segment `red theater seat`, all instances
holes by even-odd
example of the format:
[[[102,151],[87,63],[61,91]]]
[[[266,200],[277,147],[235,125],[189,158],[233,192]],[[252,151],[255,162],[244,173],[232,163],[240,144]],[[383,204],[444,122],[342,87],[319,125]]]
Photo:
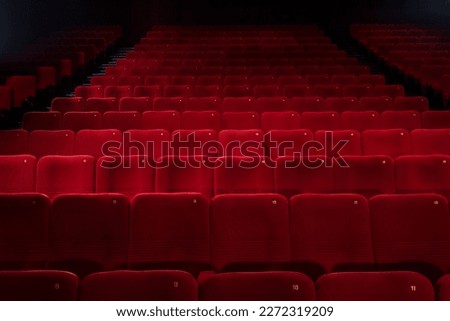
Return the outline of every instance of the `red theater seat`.
[[[205,301],[308,301],[315,300],[315,293],[314,284],[311,279],[301,273],[291,272],[278,272],[245,272],[223,273],[214,275],[199,283],[199,299]]]
[[[93,156],[97,158],[102,156],[106,153],[111,153],[107,146],[113,147],[117,148],[117,143],[122,141],[122,131],[114,129],[94,130],[81,130],[76,134],[75,149],[75,155],[89,155]],[[109,146],[108,143],[115,145]]]
[[[400,96],[405,96],[405,91],[402,85],[376,85],[374,88],[374,95],[377,96],[387,96],[393,98],[393,99]]]
[[[161,165],[156,168],[156,181],[155,186],[156,192],[161,193],[192,192],[200,193],[207,197],[211,197],[213,193],[213,161],[209,160],[211,164],[208,168],[203,162],[203,157],[199,156],[169,156],[161,159]]]
[[[2,130],[0,133],[0,155],[11,155],[28,154],[28,132],[24,130]]]
[[[129,269],[181,269],[192,273],[196,275],[201,271],[209,269],[210,246],[209,235],[209,220],[208,216],[210,204],[204,196],[194,193],[178,193],[162,194],[157,193],[153,194],[142,194],[135,197],[132,201],[130,227]]]
[[[437,299],[441,301],[450,301],[450,277],[449,275],[445,275],[439,279],[436,285],[437,291]]]
[[[252,97],[224,97],[222,107],[223,112],[241,112],[256,111],[256,100]]]
[[[2,284],[0,292],[0,300],[5,301],[73,301],[77,300],[79,279],[77,276],[69,272],[59,271],[52,271],[37,270],[33,271],[0,271],[0,284]]]
[[[165,97],[186,97],[184,98],[191,97],[193,94],[193,90],[192,86],[188,85],[165,85],[163,89],[163,93]]]
[[[282,89],[280,86],[276,85],[255,85],[253,88],[253,96],[256,97],[277,97],[282,95]]]
[[[157,97],[163,96],[162,95],[161,86],[157,85],[147,85],[145,86],[136,86],[133,91],[134,97],[146,97],[152,100]]]
[[[122,111],[108,111],[103,114],[102,121],[102,127],[105,129],[117,129],[123,131],[130,129],[139,129],[141,126],[140,121],[141,116],[138,112],[128,111],[130,112]]]
[[[297,85],[285,85],[283,91],[283,95],[289,98],[313,96],[313,88],[311,85],[303,84],[299,84]]]
[[[95,97],[103,97],[103,86],[79,86],[75,88],[75,95],[76,97],[80,97],[85,99]]]
[[[184,111],[181,116],[181,129],[209,129],[219,131],[221,124],[221,119],[220,114],[216,111]]]
[[[35,76],[21,75],[17,75],[7,78],[6,85],[12,89],[13,99],[13,107],[21,107],[22,103],[31,97],[33,97],[36,95],[37,85]]]
[[[427,98],[425,97],[419,96],[409,97],[403,96],[399,96],[394,99],[394,102],[395,110],[412,110],[421,112],[426,111],[429,109],[429,103]]]
[[[0,173],[2,178],[0,181],[0,193],[19,193],[34,192],[35,190],[36,157],[29,155],[12,155],[10,156],[0,156]]]
[[[80,97],[57,97],[52,100],[51,105],[51,111],[58,111],[62,113],[64,113],[74,111],[80,111],[84,110],[84,99]]]
[[[387,156],[345,156],[341,158],[347,163],[348,167],[342,166],[337,163],[334,165],[335,179],[335,184],[336,192],[341,193],[357,193],[369,197],[379,194],[387,194],[395,192],[394,163],[393,159]]]
[[[210,217],[211,234],[211,263],[215,271],[265,271],[286,269],[286,263],[290,262],[289,239],[289,226],[288,201],[282,196],[275,194],[245,194],[241,195],[231,194],[216,196],[212,201]]]
[[[181,112],[185,110],[186,108],[186,98],[182,97],[158,97],[154,99],[153,104],[153,109],[156,111],[176,111]]]
[[[360,108],[358,100],[356,97],[330,97],[325,100],[325,110],[330,111],[342,112],[349,111],[356,111],[360,110]]]
[[[130,130],[124,133],[124,140],[128,137],[130,142],[129,146],[123,146],[123,153],[125,156],[134,155],[145,156],[150,161],[154,161],[158,160],[162,156],[169,154],[169,144],[171,140],[169,131],[162,129],[144,129],[142,130]]]
[[[93,194],[87,195],[73,194],[71,195],[62,195],[54,199],[52,205],[52,211],[49,218],[48,259],[48,268],[70,271],[82,278],[92,273],[126,268],[129,231],[129,205],[128,200],[125,196],[118,194]]]
[[[364,155],[386,155],[394,158],[398,156],[411,154],[411,140],[409,132],[403,129],[391,129],[387,130],[367,130],[362,133],[362,149]]]
[[[151,110],[153,106],[153,103],[150,97],[125,97],[120,99],[119,104],[119,110],[122,111],[130,111],[142,113],[146,111]]]
[[[381,128],[381,122],[379,113],[374,111],[357,111],[355,112],[349,111],[341,113],[342,128],[356,130],[362,132],[369,129],[377,129]]]
[[[187,99],[186,104],[186,110],[189,111],[221,111],[221,107],[222,105],[221,100],[218,96],[211,96],[199,97],[191,97]]]
[[[118,110],[118,99],[111,97],[102,98],[92,97],[94,98],[89,98],[86,100],[85,107],[84,111],[96,111],[102,113],[109,111],[113,111]]]
[[[62,124],[62,128],[65,129],[71,130],[75,132],[85,129],[90,129],[94,130],[97,129],[101,129],[101,114],[98,112],[66,112],[63,116]]]
[[[232,157],[224,157],[218,158],[214,167],[214,195],[229,193],[270,193],[274,191],[274,179],[273,168],[268,166],[267,161],[264,157],[245,157],[236,156]]]
[[[388,110],[393,110],[395,109],[393,100],[391,97],[383,96],[379,96],[377,97],[363,97],[359,99],[361,109],[363,110],[370,111],[376,111],[380,113],[385,111]]]
[[[33,155],[38,158],[48,155],[73,155],[75,147],[75,135],[73,131],[69,130],[35,130],[29,134],[29,139],[28,143],[29,147],[29,153]]]
[[[87,301],[190,301],[197,300],[197,285],[195,279],[188,272],[180,271],[160,270],[162,271],[122,271],[102,272],[91,274],[84,279],[81,284],[80,289],[79,299]]]
[[[440,155],[433,155],[419,156],[416,155],[412,156],[405,156],[397,158],[395,163],[396,167],[396,182],[397,192],[402,193],[439,193],[450,199],[450,156]]]
[[[350,96],[359,98],[364,97],[368,97],[373,96],[373,92],[374,90],[372,86],[368,84],[355,84],[351,85],[345,85],[343,88],[343,95],[346,96]]]
[[[16,270],[39,269],[45,268],[47,237],[47,231],[48,217],[50,209],[50,202],[48,198],[43,195],[37,194],[0,194],[0,219],[2,223],[0,226],[0,242],[2,249],[0,253],[0,268],[3,270]],[[4,288],[5,284],[3,284],[2,289]]]
[[[133,95],[133,90],[132,86],[131,86],[125,85],[127,86],[108,86],[104,87],[104,97],[113,97],[119,100],[124,97],[132,97]]]
[[[62,120],[62,116],[60,112],[50,111],[52,112],[28,112],[24,115],[22,123],[22,128],[27,131],[40,130],[55,130],[60,129]]]
[[[276,160],[277,157],[282,156],[291,156],[295,153],[299,154],[303,152],[303,146],[308,142],[313,140],[313,135],[311,131],[306,129],[290,129],[286,130],[272,130],[264,137],[265,151],[266,156],[270,156],[271,160]]]
[[[410,194],[406,195],[378,195],[369,200],[371,215],[371,221],[375,260],[380,269],[387,270],[406,270],[420,272],[435,282],[442,274],[447,273],[450,265],[450,226],[448,204],[444,197],[434,194]]]
[[[222,115],[222,129],[231,130],[238,130],[259,129],[260,127],[260,123],[259,114],[255,112],[224,112]]]
[[[59,194],[72,193],[90,193],[94,192],[95,169],[95,161],[93,157],[79,155],[81,156],[44,156],[38,161],[36,175],[36,191],[47,195],[51,198]]]
[[[104,156],[98,159],[96,169],[96,193],[120,193],[130,198],[131,198],[140,193],[149,193],[154,191],[154,170],[147,161],[147,158],[142,155],[127,156],[115,157]]]
[[[413,154],[420,155],[439,154],[450,155],[450,129],[416,129],[411,132],[412,148]]]
[[[371,237],[369,209],[367,200],[362,195],[350,194],[339,195],[335,194],[327,195],[313,194],[295,195],[290,202],[290,231],[292,258],[295,268],[307,274],[314,279],[322,274],[334,271],[353,270],[373,268],[374,262]]]
[[[115,76],[108,76],[105,75],[101,76],[93,76],[91,79],[91,85],[98,86],[108,86],[117,85],[117,77]]]
[[[300,129],[300,114],[296,112],[292,111],[280,111],[278,112],[265,112],[261,114],[261,128],[264,132],[275,129],[287,129],[285,130],[294,129]]]
[[[323,130],[337,130],[341,128],[341,123],[339,115],[337,112],[304,112],[301,116],[301,128],[308,129],[312,131]]]
[[[316,281],[317,299],[321,301],[434,301],[434,291],[433,286],[427,278],[419,273],[413,272],[394,271],[392,272],[351,272],[335,273],[324,275]]]
[[[272,97],[261,97],[257,98],[256,105],[256,110],[261,113],[264,112],[268,112],[272,111],[273,112],[289,110],[289,103],[290,103],[287,97],[279,96],[274,96]]]
[[[328,152],[329,154],[331,149],[338,145],[341,141],[346,142],[342,149],[339,150],[339,155],[361,155],[361,136],[359,132],[355,130],[342,130],[328,131],[320,130],[315,132],[315,140],[323,145],[323,149],[312,152],[317,155],[324,155]]]
[[[180,128],[181,124],[181,117],[179,112],[175,111],[147,111],[142,114],[141,121],[141,125],[142,129],[163,129],[168,131],[172,131]]]
[[[421,128],[421,116],[419,112],[410,110],[403,111],[386,111],[381,114],[381,127],[388,129],[395,129],[395,128],[399,129],[412,130],[416,129]]]
[[[226,97],[245,97],[252,96],[253,92],[251,87],[247,85],[229,85],[224,87],[223,92],[223,96]]]
[[[231,130],[223,130],[219,133],[218,138],[224,151],[224,156],[255,156],[264,154],[263,145],[263,133],[260,129],[240,130]]]

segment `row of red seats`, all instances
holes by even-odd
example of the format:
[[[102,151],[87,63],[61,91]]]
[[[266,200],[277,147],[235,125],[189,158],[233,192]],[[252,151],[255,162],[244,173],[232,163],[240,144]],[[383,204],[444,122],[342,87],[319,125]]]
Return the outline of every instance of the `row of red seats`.
[[[302,272],[315,279],[324,274],[336,271],[396,270],[421,272],[433,282],[450,270],[450,226],[448,202],[444,197],[434,194],[380,195],[368,200],[358,194],[307,194],[294,196],[290,200],[278,194],[231,194],[217,196],[210,201],[200,194],[191,193],[171,194],[138,194],[131,202],[125,197],[118,194],[79,194],[61,195],[51,201],[42,194],[28,194],[0,195],[0,204],[2,221],[0,237],[3,247],[0,257],[0,268],[9,270],[52,269],[71,271],[82,277],[97,272],[124,269],[154,270],[167,268],[184,270],[203,279],[215,272],[284,270]]]
[[[204,153],[215,156],[224,154],[223,150],[229,143],[234,141],[238,142],[243,146],[250,144],[255,147],[254,153],[275,158],[279,156],[290,156],[296,153],[305,152],[305,148],[312,145],[331,143],[336,144],[342,141],[348,142],[340,151],[341,155],[385,155],[393,157],[405,155],[430,155],[437,154],[450,155],[450,129],[418,129],[410,132],[403,129],[383,129],[365,130],[361,134],[355,130],[336,130],[330,131],[322,130],[312,131],[307,129],[289,130],[277,129],[264,132],[260,130],[223,130],[219,132],[210,129],[196,130],[187,129],[175,130],[171,133],[163,129],[145,130],[130,130],[122,132],[114,129],[106,130],[82,130],[76,133],[69,130],[37,130],[30,133],[22,130],[16,130],[0,132],[1,144],[0,155],[10,155],[31,154],[39,158],[48,155],[91,155],[95,157],[102,156],[104,144],[111,143],[123,145],[128,144],[137,144],[145,146],[150,143],[155,145],[152,155],[156,159],[164,155],[187,155],[187,150],[175,150],[175,146],[182,142],[185,148],[190,148],[189,155],[200,155]],[[121,151],[120,154],[148,154],[152,151],[130,150]],[[318,155],[324,155],[325,151],[317,148],[309,152]],[[222,148],[214,151],[213,147]],[[233,152],[238,155],[243,153]]]
[[[438,193],[450,199],[450,159],[449,155],[401,156],[394,159],[388,156],[357,156],[351,155],[333,159],[321,156],[308,155],[301,157],[285,156],[271,159],[259,157],[244,157],[236,154],[232,157],[178,156],[167,156],[154,160],[154,157],[140,156],[117,157],[109,156],[100,157],[97,161],[94,157],[85,155],[67,156],[44,156],[38,161],[32,155],[17,155],[15,156],[0,156],[1,172],[3,179],[0,185],[1,193],[15,193],[38,192],[52,197],[67,193],[103,193],[108,192],[121,193],[131,198],[139,193],[152,193],[197,192],[209,197],[216,195],[230,193],[268,193],[275,192],[288,196],[303,193],[356,193],[368,196],[395,193]]]
[[[150,97],[124,97],[120,98],[110,97],[94,97],[85,99],[81,97],[63,97],[54,99],[51,107],[52,111],[65,113],[69,112],[96,111],[100,112],[115,111],[126,111],[143,112],[152,110],[159,111],[174,111],[178,112],[191,111],[241,112],[281,112],[285,111],[300,112],[314,112],[333,111],[337,112],[354,111],[371,111],[382,112],[391,110],[406,111],[428,111],[428,100],[421,96],[401,96],[394,98],[383,96],[363,97],[359,98],[352,96],[322,98],[318,96],[297,96],[290,98],[284,96],[262,97],[226,97],[222,99],[216,96],[200,97]]]
[[[0,292],[0,300],[24,301],[28,300],[41,301],[73,300],[92,301],[191,301],[199,300],[208,301],[349,301],[415,301],[450,300],[450,276],[444,276],[437,282],[435,295],[432,283],[422,275],[416,272],[342,272],[326,274],[314,282],[303,273],[278,271],[264,272],[239,272],[218,274],[197,282],[189,273],[175,270],[141,271],[126,270],[94,273],[81,280],[73,273],[62,271],[35,271],[0,271],[0,281],[2,285]],[[321,313],[332,314],[333,310],[329,308]],[[58,284],[58,288],[53,287]]]
[[[81,29],[77,31],[67,31],[59,34],[48,39],[42,39],[40,44],[32,46],[32,50],[27,52],[22,57],[18,55],[0,67],[0,75],[4,74],[8,75],[4,86],[0,86],[0,109],[8,109],[21,107],[23,102],[32,97],[36,96],[37,91],[56,86],[64,78],[71,78],[76,71],[85,67],[88,62],[102,54],[106,48],[117,40],[121,32],[119,27],[111,27],[106,26],[93,29]],[[99,41],[103,44],[100,49],[95,46]],[[88,56],[88,53],[93,50],[92,56]]]
[[[304,85],[257,85],[253,86],[247,85],[228,85],[223,87],[219,85],[201,85],[197,86],[183,85],[166,85],[161,88],[159,85],[141,86],[119,85],[121,86],[104,86],[100,85],[84,86],[80,86],[75,89],[75,96],[84,98],[103,97],[110,97],[119,99],[125,97],[142,96],[159,97],[157,96],[172,97],[207,97],[211,96],[226,97],[274,97],[285,96],[289,98],[306,96],[335,97],[349,96],[350,97],[387,97],[394,98],[406,95],[403,86],[399,85],[378,85],[362,84],[346,85],[342,86],[337,84],[317,85]]]
[[[339,113],[331,111],[298,113],[294,111],[274,112],[264,112],[260,114],[256,112],[229,112],[219,113],[215,111],[186,111],[182,113],[175,111],[147,111],[141,114],[138,112],[108,111],[103,114],[96,112],[67,112],[63,115],[59,112],[36,112],[24,114],[23,127],[27,131],[40,130],[55,130],[66,129],[76,131],[87,129],[117,129],[121,130],[140,129],[164,129],[170,131],[181,129],[188,129],[193,130],[208,129],[217,131],[231,129],[235,130],[260,129],[265,132],[271,130],[282,129],[286,130],[307,129],[312,131],[323,130],[356,130],[362,132],[369,129],[399,129],[412,130],[421,128],[428,129],[444,129],[449,127],[448,123],[450,116],[450,111],[429,111],[421,113],[414,111],[386,111],[381,114],[375,111],[350,111]]]
[[[125,76],[93,76],[91,79],[91,85],[110,86],[122,85],[135,86],[159,86],[160,90],[167,85],[188,85],[192,87],[199,86],[213,86],[246,85],[251,87],[265,85],[277,85],[281,87],[288,85],[328,85],[332,84],[339,85],[369,85],[373,86],[380,85],[385,85],[385,79],[383,75],[374,75],[366,74],[362,75],[348,74],[342,74],[331,76],[327,74],[309,75],[304,76],[294,73],[287,75],[281,75],[271,74],[253,76],[245,75],[233,75],[223,76],[219,74],[201,75],[196,76],[191,74],[187,74],[170,76],[166,75],[154,76],[135,76],[131,75]]]

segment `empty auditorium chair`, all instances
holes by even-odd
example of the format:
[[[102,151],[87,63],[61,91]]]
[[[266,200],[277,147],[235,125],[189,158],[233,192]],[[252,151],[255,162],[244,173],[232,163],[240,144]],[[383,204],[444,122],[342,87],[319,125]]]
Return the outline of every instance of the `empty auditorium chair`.
[[[300,114],[294,111],[280,111],[278,112],[263,112],[260,119],[261,121],[261,128],[264,132],[275,129],[300,129]]]
[[[205,301],[306,301],[315,300],[315,291],[314,284],[310,278],[303,274],[294,272],[271,271],[273,272],[245,272],[223,273],[217,274],[199,282],[199,299]]]
[[[263,157],[250,157],[235,156],[231,157],[222,157],[217,159],[214,166],[214,195],[230,193],[270,193],[274,191],[274,181],[273,166],[269,167],[267,163],[267,159]]]
[[[426,111],[422,113],[422,127],[428,129],[437,129],[450,128],[450,111]]]
[[[96,111],[102,113],[109,111],[113,111],[118,110],[118,99],[111,97],[102,98],[92,97],[94,98],[89,98],[86,100],[85,107],[84,111]]]
[[[275,177],[275,191],[288,197],[302,193],[330,193],[334,192],[334,180],[333,169],[330,165],[326,166],[326,159],[323,157],[318,157],[308,158],[308,154],[294,157],[290,156],[280,157],[276,160]]]
[[[170,76],[168,75],[153,75],[149,76],[146,76],[144,80],[144,84],[147,86],[156,86],[154,85],[162,86],[169,85],[170,83]]]
[[[87,129],[85,130],[81,130],[76,134],[75,147],[75,155],[89,155],[93,156],[97,158],[105,155],[107,156],[116,155],[116,153],[114,152],[122,141],[122,131],[115,129],[93,130]]]
[[[120,99],[119,104],[119,110],[122,111],[130,111],[142,113],[144,112],[152,109],[153,103],[150,97],[125,97]]]
[[[20,130],[0,130],[0,155],[11,155],[28,154],[28,132],[24,130],[18,129]]]
[[[333,75],[331,79],[332,84],[337,84],[342,86],[346,85],[350,85],[359,83],[359,79],[356,75],[352,74],[336,74],[338,75]]]
[[[144,155],[135,155],[131,156],[122,156],[116,157],[104,156],[98,159],[96,167],[96,193],[120,193],[130,198],[131,198],[140,193],[149,193],[154,191],[154,168],[152,168]]]
[[[222,115],[222,128],[225,129],[243,130],[246,129],[255,129],[260,128],[259,114],[255,112],[224,112]]]
[[[362,132],[369,129],[381,129],[381,123],[380,114],[375,111],[349,111],[341,113],[341,118],[342,128],[356,130]]]
[[[242,130],[238,130],[228,129],[220,131],[218,135],[219,143],[221,144],[224,156],[256,156],[264,154],[263,145],[263,134],[262,130],[256,129]]]
[[[49,112],[28,112],[23,116],[22,127],[23,129],[28,131],[39,130],[55,130],[60,129],[62,116],[60,112],[54,111]]]
[[[161,156],[169,154],[169,146],[171,139],[170,134],[167,130],[161,129],[144,129],[140,130],[130,130],[124,133],[123,138],[124,136],[123,156],[133,155],[146,156],[148,162],[157,161]]]
[[[320,74],[310,74],[306,76],[308,83],[309,84],[313,86],[320,85],[330,85],[331,83],[331,78],[328,74],[324,74],[320,72],[318,73]],[[310,67],[314,68],[317,66],[305,66],[306,68]]]
[[[191,97],[187,99],[186,104],[186,110],[189,111],[220,111],[221,109],[221,100],[219,97],[215,96],[209,96],[207,97]]]
[[[289,98],[298,97],[314,96],[313,95],[313,87],[310,85],[304,84],[300,84],[298,85],[285,85],[283,91],[283,95]]]
[[[117,79],[117,85],[122,86],[138,86],[143,85],[144,80],[141,76],[129,75],[125,75],[123,76],[119,76]]]
[[[103,97],[103,86],[79,86],[75,88],[75,95],[76,97],[80,97],[85,99],[95,97]]]
[[[219,131],[221,124],[221,119],[220,114],[216,111],[184,111],[181,116],[181,129],[210,129]]]
[[[55,271],[36,270],[32,271],[0,271],[0,282],[1,286],[0,295],[0,300],[5,301],[72,301],[77,300],[79,279],[77,276],[69,272],[61,271]]]
[[[282,95],[282,90],[280,86],[276,85],[255,85],[253,88],[253,96],[256,97],[277,97]]]
[[[448,274],[440,278],[436,284],[437,299],[441,301],[449,301],[450,299],[450,278]]]
[[[209,160],[210,164],[209,166],[204,163],[204,158],[200,156],[195,156],[191,154],[188,156],[169,156],[160,160],[155,173],[156,178],[155,183],[155,191],[158,193],[196,192],[210,198],[213,193],[213,160]]]
[[[272,112],[289,110],[289,101],[287,97],[279,96],[275,96],[277,97],[261,97],[257,98],[256,105],[256,110],[261,113],[264,112],[268,112],[272,111]]]
[[[198,85],[194,87],[193,92],[193,96],[198,97],[213,97],[211,96],[217,97],[221,97],[223,92],[222,86],[212,84],[214,85]]]
[[[380,113],[387,110],[391,110],[395,109],[393,99],[390,97],[384,96],[380,96],[378,97],[362,97],[359,101],[361,109],[367,111],[376,111]]]
[[[98,112],[66,112],[63,116],[62,124],[62,128],[65,129],[71,130],[75,132],[85,129],[90,129],[94,130],[97,129],[101,129],[101,114]]]
[[[10,110],[13,104],[13,92],[11,87],[7,86],[0,86],[0,110]]]
[[[416,129],[411,132],[412,153],[418,155],[440,154],[449,155],[450,153],[450,129]]]
[[[115,76],[110,76],[103,75],[99,76],[93,76],[91,79],[91,85],[98,86],[106,86],[117,85],[117,77]]]
[[[355,97],[330,97],[326,99],[325,100],[325,110],[330,111],[342,112],[347,111],[356,111],[360,110],[358,99]]]
[[[309,129],[313,132],[319,130],[337,130],[341,128],[341,121],[338,113],[330,111],[331,112],[304,112],[301,116],[301,128]]]
[[[48,217],[50,209],[50,201],[46,196],[34,193],[21,193],[19,194],[0,194],[0,219],[2,223],[0,226],[0,242],[2,250],[0,253],[0,268],[3,270],[12,270],[45,269],[46,247]]]
[[[276,85],[277,81],[277,79],[275,76],[265,74],[267,75],[256,75],[251,77],[250,80],[250,84],[255,87],[258,86],[268,86]],[[278,87],[278,92],[280,89],[281,88],[277,85],[276,87]],[[267,95],[263,95],[261,96],[265,96]],[[268,88],[269,89],[271,87],[268,87]],[[273,88],[275,89],[275,87],[272,87]],[[264,88],[259,88],[262,89]]]
[[[319,96],[324,98],[333,97],[338,97],[342,96],[343,92],[342,87],[339,85],[332,84],[334,85],[315,85],[313,89],[313,95],[315,96]]]
[[[126,268],[129,231],[129,202],[125,196],[118,194],[72,194],[70,195],[61,195],[53,200],[51,213],[49,218],[48,255],[47,268],[69,271],[74,273],[83,278],[91,273],[122,269]]]
[[[12,89],[13,99],[13,107],[21,107],[22,103],[31,97],[33,97],[36,95],[37,85],[35,76],[23,75],[17,75],[7,78],[6,85]]]
[[[395,162],[396,172],[396,187],[398,193],[436,193],[441,194],[450,199],[450,156],[440,155],[411,155],[397,158]]]
[[[133,90],[132,86],[131,86],[125,85],[127,86],[108,86],[104,87],[104,97],[113,97],[119,100],[124,97],[132,97],[133,95]]]
[[[319,278],[316,283],[317,300],[324,301],[434,301],[434,291],[433,286],[427,278],[419,273],[406,271],[393,271],[391,272],[344,272],[327,274]]]
[[[420,112],[427,111],[429,108],[429,103],[427,98],[426,97],[418,96],[409,97],[403,96],[399,96],[394,99],[394,104],[395,110],[412,110]]]
[[[48,155],[73,155],[75,146],[75,135],[73,131],[69,130],[35,130],[29,134],[28,145],[30,155],[31,154],[38,158]]]
[[[290,109],[294,111],[296,111],[300,113],[305,112],[313,112],[324,111],[326,110],[325,101],[322,97],[318,97],[312,96],[310,97],[295,97],[291,99],[290,104]]]
[[[448,271],[450,260],[450,228],[448,204],[444,197],[436,194],[409,194],[405,195],[378,195],[369,200],[371,216],[372,236],[375,260],[380,270],[403,270],[414,271],[424,274],[433,282]]]
[[[249,76],[245,75],[231,75],[229,74],[225,76],[223,80],[224,86],[232,86],[249,85],[250,80]]]
[[[223,76],[219,74],[216,74],[215,70],[214,73],[208,74],[205,73],[205,67],[203,67],[202,74],[197,76],[197,85],[202,86],[212,86],[216,85],[217,86],[221,86],[223,82]]]
[[[278,78],[277,82],[280,86],[295,85],[306,85],[308,84],[306,79],[302,76],[297,74],[280,74]],[[288,68],[294,66],[287,66]],[[280,67],[280,68],[285,66],[277,66]],[[295,73],[295,69],[293,69],[294,73]]]
[[[52,198],[59,194],[72,193],[91,193],[94,191],[95,169],[95,161],[93,157],[85,155],[79,155],[77,156],[45,156],[40,159],[37,164],[36,175],[36,191],[45,194],[51,198]]]
[[[371,237],[369,209],[367,200],[363,196],[354,194],[346,194],[342,195],[336,194],[322,195],[316,194],[295,195],[290,201],[290,231],[292,258],[294,269],[305,273],[314,279],[323,274],[335,271],[362,270],[373,268],[374,262]]]
[[[178,74],[180,75],[175,75],[171,76],[171,85],[185,85],[194,86],[196,82],[196,76],[192,75]]]
[[[210,218],[211,234],[211,263],[215,271],[259,271],[286,270],[286,263],[290,262],[289,239],[289,226],[288,201],[283,196],[276,194],[230,194],[217,196],[212,200]]]
[[[155,193],[151,194],[141,194],[132,199],[130,225],[130,240],[128,266],[131,269],[147,270],[152,269],[178,269],[190,272],[195,276],[201,271],[210,269],[209,265],[210,257],[209,224],[209,202],[202,194],[192,193]]]
[[[361,136],[359,132],[355,130],[342,130],[328,131],[320,130],[315,132],[315,140],[324,146],[322,150],[313,151],[317,155],[325,155],[331,152],[331,149],[336,148],[340,155],[361,155]],[[338,144],[345,144],[340,149]]]
[[[2,179],[0,182],[0,193],[19,193],[34,192],[35,190],[36,157],[29,155],[12,155],[10,156],[0,156],[0,171]]]
[[[163,95],[166,97],[185,97],[185,98],[189,97],[193,95],[193,90],[192,86],[188,85],[165,85],[163,89]]]
[[[105,112],[102,118],[102,127],[105,129],[117,129],[123,131],[130,129],[140,129],[140,115],[138,112],[130,111],[129,112],[123,111],[109,111]]]
[[[147,97],[151,99],[162,96],[161,86],[157,85],[148,85],[144,86],[136,86],[134,89],[133,93],[134,97]]]
[[[186,98],[180,97],[158,97],[154,99],[153,104],[153,109],[156,111],[176,111],[181,112],[185,110],[186,106]]]
[[[80,111],[84,110],[84,102],[83,98],[79,97],[57,97],[52,100],[51,105],[51,111],[58,111],[62,113],[73,111]]]
[[[303,152],[304,145],[309,142],[313,140],[313,135],[311,131],[306,129],[288,129],[286,130],[272,130],[267,133],[264,137],[264,143],[265,155],[270,157],[271,161],[276,160],[277,157],[282,156],[292,156],[294,153],[299,154]]]
[[[223,92],[223,96],[226,97],[245,97],[252,96],[253,92],[251,87],[247,85],[229,85],[224,87]]]
[[[362,133],[362,150],[364,155],[386,155],[394,158],[398,156],[411,154],[411,138],[409,132],[404,129],[388,129],[384,130],[367,130]]]
[[[373,86],[380,85],[384,85],[386,80],[384,75],[379,75],[365,74],[361,74],[358,76],[358,80],[360,84],[369,84]]]
[[[141,119],[141,125],[142,129],[164,129],[168,131],[172,131],[180,128],[181,124],[181,117],[179,112],[175,111],[147,111],[142,114]]]
[[[399,85],[378,85],[374,86],[374,95],[377,96],[385,96],[390,97],[393,99],[400,96],[405,96],[405,91],[403,86]]]
[[[394,160],[388,156],[379,156],[343,156],[342,159],[346,162],[348,166],[343,166],[339,164],[335,164],[334,168],[335,178],[335,187],[337,193],[354,193],[361,194],[367,197],[379,194],[395,193]]]
[[[373,90],[374,92],[374,89],[372,85],[366,84],[354,84],[352,85],[345,85],[343,88],[343,95],[346,96],[350,96],[359,98],[364,97],[369,97],[374,95]]]
[[[101,272],[92,274],[86,277],[81,283],[79,293],[79,299],[86,301],[190,301],[197,300],[197,285],[195,280],[191,274],[183,271],[159,270],[161,271],[131,271],[123,270],[121,271]]]
[[[387,129],[392,129],[399,128],[407,130],[412,130],[416,129],[421,128],[421,116],[418,111],[408,110],[402,111],[384,111],[381,115],[381,127]]]
[[[256,101],[257,100],[252,97],[224,97],[223,99],[222,108],[223,112],[241,112],[256,111]]]

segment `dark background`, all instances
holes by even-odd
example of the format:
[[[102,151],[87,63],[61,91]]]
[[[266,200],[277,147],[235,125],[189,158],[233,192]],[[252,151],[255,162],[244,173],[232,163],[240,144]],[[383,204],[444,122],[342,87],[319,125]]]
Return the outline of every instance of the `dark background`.
[[[290,24],[313,23],[337,25],[352,22],[418,22],[447,24],[450,17],[450,0],[314,0],[310,1],[264,0],[225,0],[221,1],[207,0],[58,0],[0,0],[0,55],[4,55],[18,50],[40,37],[62,29],[67,26],[110,24],[118,24],[123,25],[128,43],[134,43],[154,24]]]

